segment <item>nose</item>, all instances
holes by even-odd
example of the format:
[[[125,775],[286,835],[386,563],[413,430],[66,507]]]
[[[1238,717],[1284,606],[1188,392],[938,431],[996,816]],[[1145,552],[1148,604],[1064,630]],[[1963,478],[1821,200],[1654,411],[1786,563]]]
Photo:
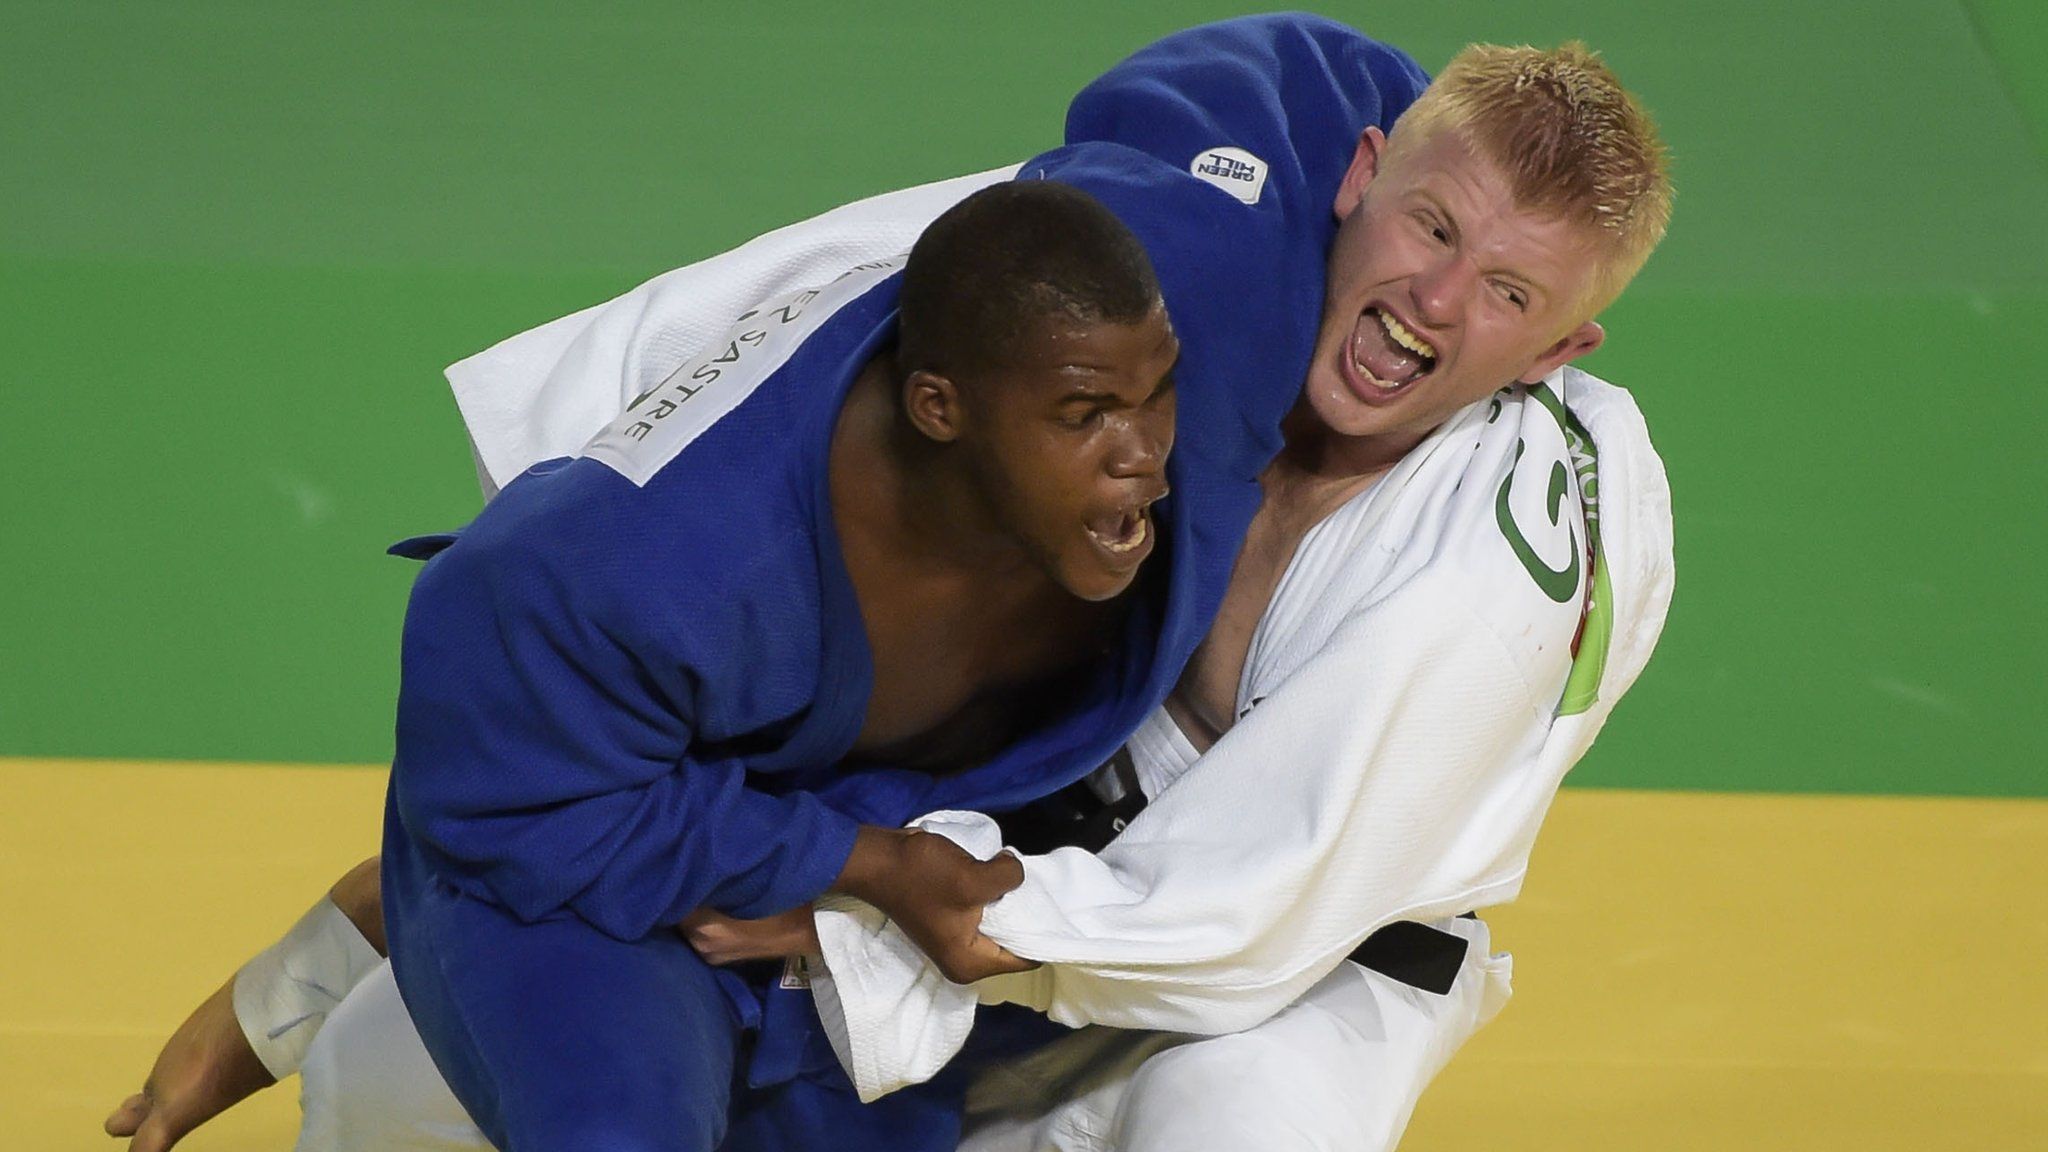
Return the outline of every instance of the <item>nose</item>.
[[[1455,326],[1459,321],[1479,280],[1477,266],[1460,252],[1448,250],[1410,280],[1411,299],[1419,322],[1437,328]]]
[[[1118,436],[1107,462],[1109,476],[1119,480],[1156,478],[1161,475],[1175,439],[1176,402],[1172,392],[1166,392],[1141,407],[1128,411],[1122,435]]]

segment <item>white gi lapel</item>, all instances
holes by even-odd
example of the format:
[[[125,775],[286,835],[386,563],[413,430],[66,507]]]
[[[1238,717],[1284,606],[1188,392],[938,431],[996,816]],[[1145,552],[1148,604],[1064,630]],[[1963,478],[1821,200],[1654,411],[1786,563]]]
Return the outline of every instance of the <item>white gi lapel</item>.
[[[1377,600],[1433,553],[1415,538],[1429,527],[1422,522],[1425,498],[1441,486],[1447,472],[1464,470],[1485,427],[1488,399],[1455,414],[1383,476],[1308,531],[1292,556],[1255,630],[1240,677],[1235,706],[1238,720],[1324,645],[1346,616]]]

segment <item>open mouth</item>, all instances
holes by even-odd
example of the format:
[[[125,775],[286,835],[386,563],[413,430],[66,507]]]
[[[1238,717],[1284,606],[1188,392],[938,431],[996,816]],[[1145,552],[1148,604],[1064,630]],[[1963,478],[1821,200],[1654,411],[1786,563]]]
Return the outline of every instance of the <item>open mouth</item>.
[[[1427,375],[1437,364],[1437,350],[1391,314],[1377,307],[1369,307],[1361,312],[1349,344],[1351,366],[1367,384],[1383,393],[1400,392]]]
[[[1113,557],[1137,556],[1150,540],[1149,502],[1090,522],[1087,526],[1087,531],[1096,544]]]

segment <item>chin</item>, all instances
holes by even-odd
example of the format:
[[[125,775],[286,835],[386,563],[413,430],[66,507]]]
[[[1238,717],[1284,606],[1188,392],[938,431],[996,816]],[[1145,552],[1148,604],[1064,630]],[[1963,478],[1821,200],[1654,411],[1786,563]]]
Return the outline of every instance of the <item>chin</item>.
[[[1064,585],[1071,594],[1085,602],[1098,603],[1114,599],[1129,589],[1135,581],[1128,577],[1098,578],[1087,581],[1065,581]]]
[[[1137,572],[1112,572],[1089,566],[1075,565],[1063,570],[1058,581],[1068,593],[1085,602],[1097,603],[1113,599],[1128,590],[1136,581]]]
[[[1352,395],[1341,381],[1318,382],[1309,394],[1309,407],[1321,425],[1330,432],[1347,437],[1357,437],[1371,435],[1384,431],[1384,410],[1367,405]]]

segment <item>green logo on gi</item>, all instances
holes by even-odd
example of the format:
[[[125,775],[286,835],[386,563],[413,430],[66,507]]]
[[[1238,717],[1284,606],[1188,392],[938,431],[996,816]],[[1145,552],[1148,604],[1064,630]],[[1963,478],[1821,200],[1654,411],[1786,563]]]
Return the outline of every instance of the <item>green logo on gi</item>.
[[[1513,551],[1543,593],[1557,603],[1566,603],[1571,599],[1579,584],[1581,546],[1573,528],[1565,526],[1570,548],[1564,568],[1551,568],[1537,553],[1514,519],[1510,504],[1511,489],[1527,446],[1526,440],[1518,439],[1513,465],[1497,491],[1495,505],[1498,526]],[[1547,495],[1547,514],[1552,528],[1559,527],[1561,503],[1569,488],[1569,472],[1564,461],[1552,462]],[[1561,433],[1565,424],[1561,403],[1546,386],[1538,385],[1529,390],[1529,395],[1543,405],[1558,421]],[[1497,406],[1490,414],[1489,422],[1500,413]]]

